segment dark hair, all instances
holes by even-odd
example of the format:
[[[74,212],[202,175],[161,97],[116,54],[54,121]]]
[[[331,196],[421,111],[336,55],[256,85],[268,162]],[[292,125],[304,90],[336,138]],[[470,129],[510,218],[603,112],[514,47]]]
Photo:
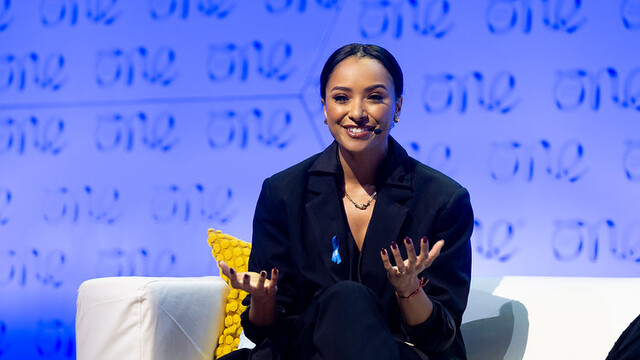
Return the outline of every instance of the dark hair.
[[[401,97],[403,90],[403,76],[402,71],[398,63],[391,53],[382,47],[374,45],[352,43],[344,46],[336,50],[327,60],[322,70],[320,78],[320,91],[322,99],[326,99],[326,88],[329,78],[336,66],[344,60],[352,56],[358,59],[365,58],[370,58],[379,61],[391,75],[394,85],[394,90],[396,98]]]

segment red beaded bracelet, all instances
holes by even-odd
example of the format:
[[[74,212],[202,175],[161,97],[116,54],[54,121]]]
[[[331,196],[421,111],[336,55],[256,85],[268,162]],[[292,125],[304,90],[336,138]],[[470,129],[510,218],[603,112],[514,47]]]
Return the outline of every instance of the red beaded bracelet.
[[[421,277],[419,287],[413,292],[409,295],[408,296],[404,296],[400,295],[396,290],[395,292],[396,296],[402,299],[410,299],[419,293],[420,289],[427,285],[427,283],[430,281],[428,280],[425,281],[423,277]]]

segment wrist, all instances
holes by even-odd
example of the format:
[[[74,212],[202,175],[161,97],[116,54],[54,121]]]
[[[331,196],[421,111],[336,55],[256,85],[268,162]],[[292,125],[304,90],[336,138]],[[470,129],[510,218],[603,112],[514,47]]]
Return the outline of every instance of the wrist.
[[[418,294],[421,290],[428,282],[429,280],[424,281],[424,278],[419,278],[421,279],[416,278],[417,281],[414,283],[416,284],[411,286],[410,290],[402,290],[404,291],[396,290],[395,292],[396,296],[400,299],[408,299],[412,298]]]
[[[275,301],[255,302],[252,296],[248,316],[250,322],[257,326],[268,326],[272,325],[275,321],[276,317],[276,306]]]
[[[406,297],[413,293],[420,285],[420,280],[416,277],[407,285],[400,287],[396,288],[395,291],[396,294],[401,297]]]

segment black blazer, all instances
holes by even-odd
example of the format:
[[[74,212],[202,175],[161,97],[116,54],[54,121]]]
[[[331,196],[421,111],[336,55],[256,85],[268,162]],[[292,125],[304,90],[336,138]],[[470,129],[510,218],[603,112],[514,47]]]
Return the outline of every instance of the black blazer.
[[[461,318],[467,302],[470,280],[471,257],[470,238],[474,221],[468,191],[448,177],[408,156],[406,152],[393,138],[389,137],[389,150],[376,182],[377,199],[361,251],[359,266],[353,264],[354,259],[349,256],[348,229],[341,193],[343,178],[335,142],[322,152],[265,180],[259,198],[254,216],[252,247],[248,270],[258,272],[276,267],[280,270],[277,298],[280,314],[277,326],[267,329],[254,327],[248,320],[248,309],[243,316],[243,325],[247,336],[260,347],[263,340],[276,335],[280,326],[303,312],[317,295],[334,283],[344,280],[355,280],[371,288],[380,298],[385,310],[391,332],[399,338],[412,343],[432,359],[466,359],[465,352],[460,330]],[[404,237],[409,236],[417,243],[425,235],[434,243],[440,239],[445,239],[445,245],[438,259],[422,275],[430,281],[424,289],[434,304],[433,314],[425,323],[415,326],[404,325],[393,287],[388,281],[380,256],[381,248],[389,248],[392,241],[402,245]],[[331,240],[335,235],[340,239],[339,251],[343,261],[339,265],[330,259],[333,249]],[[404,246],[400,246],[404,259],[407,255]]]

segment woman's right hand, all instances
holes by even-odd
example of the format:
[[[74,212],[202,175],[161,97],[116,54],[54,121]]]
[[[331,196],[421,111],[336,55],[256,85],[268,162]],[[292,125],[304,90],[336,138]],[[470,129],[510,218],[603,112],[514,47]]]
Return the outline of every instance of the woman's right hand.
[[[275,320],[275,313],[276,303],[275,296],[277,292],[278,269],[274,267],[271,271],[271,280],[267,279],[267,272],[263,270],[259,273],[253,272],[247,272],[237,273],[234,269],[229,267],[227,263],[223,261],[219,261],[219,266],[222,273],[230,279],[230,284],[233,288],[245,291],[251,295],[251,304],[249,314],[249,319],[254,325],[261,326],[268,326],[273,324]]]
[[[264,298],[274,297],[277,291],[277,286],[278,272],[277,268],[271,269],[271,280],[267,279],[267,272],[263,270],[259,273],[253,272],[248,272],[238,273],[224,261],[219,261],[219,265],[222,273],[230,279],[230,284],[233,288],[245,291],[253,297]]]

